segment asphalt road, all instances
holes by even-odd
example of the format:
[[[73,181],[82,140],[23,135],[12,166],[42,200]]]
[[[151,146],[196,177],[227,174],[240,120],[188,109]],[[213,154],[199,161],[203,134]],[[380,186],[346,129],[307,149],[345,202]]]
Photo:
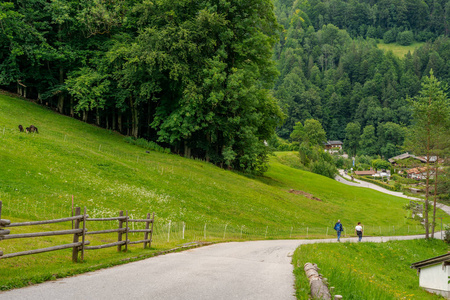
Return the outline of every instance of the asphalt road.
[[[237,299],[242,300],[260,300],[271,299],[284,300],[295,299],[293,268],[291,257],[296,248],[302,244],[319,243],[335,243],[337,239],[322,239],[320,240],[279,240],[223,243],[165,255],[63,279],[48,282],[24,288],[4,292],[0,292],[0,300],[18,299],[22,300],[59,299],[81,300],[98,299],[113,300],[117,299],[188,300],[192,299],[221,300]],[[385,237],[364,237],[362,242],[384,242],[390,240],[400,240],[424,238],[420,236]],[[356,186],[373,188],[382,191],[380,187],[364,182],[352,183],[338,177],[338,181]],[[357,242],[356,238],[341,239],[342,242]],[[440,239],[440,232],[436,232],[435,237]],[[447,213],[450,208],[443,206]],[[396,192],[385,191],[390,194]]]
[[[344,184],[364,188],[368,188],[373,189],[379,191],[383,193],[416,201],[424,201],[424,199],[422,198],[413,197],[405,195],[401,192],[391,191],[389,190],[374,184],[356,179],[352,182],[344,179],[343,177],[350,179],[350,176],[345,173],[344,170],[339,170],[339,176],[336,176],[334,179]],[[450,215],[450,207],[441,203],[437,203],[436,207],[442,209],[446,214]],[[430,197],[430,202],[432,202],[432,197]]]
[[[68,278],[60,279],[24,288],[4,292],[0,292],[0,300],[18,299],[23,300],[34,299],[68,299],[72,300],[103,299],[111,300],[118,299],[186,300],[195,299],[227,300],[231,299],[248,300],[274,300],[295,299],[293,267],[291,263],[293,251],[301,244],[336,242],[336,239],[324,239],[320,240],[280,240],[222,243],[181,252],[164,255]],[[390,240],[423,238],[423,236],[409,236],[405,237],[371,237],[363,238],[363,242],[384,242]],[[357,238],[341,239],[342,243],[346,241],[356,242]]]

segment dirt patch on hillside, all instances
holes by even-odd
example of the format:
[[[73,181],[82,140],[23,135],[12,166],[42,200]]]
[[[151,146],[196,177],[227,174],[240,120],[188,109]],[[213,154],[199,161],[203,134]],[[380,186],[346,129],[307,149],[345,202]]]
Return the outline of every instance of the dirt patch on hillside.
[[[310,199],[318,201],[322,201],[322,200],[318,198],[313,196],[313,195],[303,191],[291,189],[290,188],[289,193],[297,194],[298,195],[302,195]]]

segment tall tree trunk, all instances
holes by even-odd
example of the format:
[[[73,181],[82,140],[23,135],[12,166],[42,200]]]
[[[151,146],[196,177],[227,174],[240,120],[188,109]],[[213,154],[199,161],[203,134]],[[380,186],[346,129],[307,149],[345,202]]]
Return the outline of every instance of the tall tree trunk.
[[[73,97],[70,96],[70,115],[73,119],[74,115],[74,110]]]
[[[131,117],[127,116],[127,131],[126,135],[129,136],[130,136],[130,118]]]
[[[82,118],[83,122],[87,122],[88,120],[88,114],[89,112],[85,110],[83,110],[83,117]]]
[[[100,114],[99,109],[100,108],[96,107],[96,125],[99,126],[100,126]]]
[[[139,113],[137,109],[135,101],[130,97],[130,101],[131,117],[131,122],[132,126],[131,131],[132,136],[136,138],[138,137],[139,121]]]
[[[64,96],[61,90],[58,95],[57,111],[62,114],[65,112],[63,112],[64,106]],[[59,69],[59,84],[62,85],[64,84],[64,70],[62,66],[60,66]],[[61,35],[62,30],[62,26],[63,25],[59,24],[58,29],[58,38],[59,42],[62,42],[62,33]]]
[[[115,131],[116,129],[116,111],[113,107],[112,114],[112,130]]]
[[[120,133],[122,133],[122,115],[120,111],[118,114],[118,128]]]
[[[428,112],[428,121],[426,131],[427,129],[426,160],[426,189],[425,206],[425,210],[424,214],[425,218],[425,238],[428,239],[429,237],[429,217],[428,213],[429,203],[429,188],[430,166],[430,138],[431,140],[430,133],[431,133],[430,126],[430,116]],[[429,98],[429,106],[431,106],[431,98]]]
[[[187,146],[187,142],[185,140],[184,145],[185,143],[184,150],[184,157],[189,158],[191,157],[191,149]]]
[[[435,221],[436,217],[436,213],[437,195],[437,191],[438,173],[438,162],[439,156],[436,156],[435,168],[434,177],[434,192],[433,211],[433,215],[432,232],[431,237],[434,238],[435,227],[436,223]]]
[[[151,98],[148,102],[147,117],[147,132],[148,138],[150,138],[151,132],[151,126],[150,124],[152,123],[151,106]]]

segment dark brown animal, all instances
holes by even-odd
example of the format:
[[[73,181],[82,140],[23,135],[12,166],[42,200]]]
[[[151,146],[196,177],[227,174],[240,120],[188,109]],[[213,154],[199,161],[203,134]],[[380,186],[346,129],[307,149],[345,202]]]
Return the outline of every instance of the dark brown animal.
[[[29,125],[31,126],[29,127],[31,132],[34,132],[39,133],[38,130],[38,128],[33,125]]]
[[[21,132],[25,131],[24,130],[22,125],[19,125],[18,127],[20,131]]]
[[[30,132],[30,127],[26,127],[25,132],[28,133]]]

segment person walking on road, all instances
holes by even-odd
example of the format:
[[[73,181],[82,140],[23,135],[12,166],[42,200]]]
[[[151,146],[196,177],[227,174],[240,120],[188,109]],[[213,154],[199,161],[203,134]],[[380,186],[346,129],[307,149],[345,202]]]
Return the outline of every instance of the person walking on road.
[[[361,222],[358,222],[358,224],[355,228],[355,233],[356,233],[358,237],[358,241],[361,242],[362,239],[363,229],[361,225]]]
[[[340,224],[340,220],[338,220],[334,227],[334,231],[335,229],[337,233],[337,240],[339,243],[340,239],[341,233],[343,231],[343,227],[341,223]]]

